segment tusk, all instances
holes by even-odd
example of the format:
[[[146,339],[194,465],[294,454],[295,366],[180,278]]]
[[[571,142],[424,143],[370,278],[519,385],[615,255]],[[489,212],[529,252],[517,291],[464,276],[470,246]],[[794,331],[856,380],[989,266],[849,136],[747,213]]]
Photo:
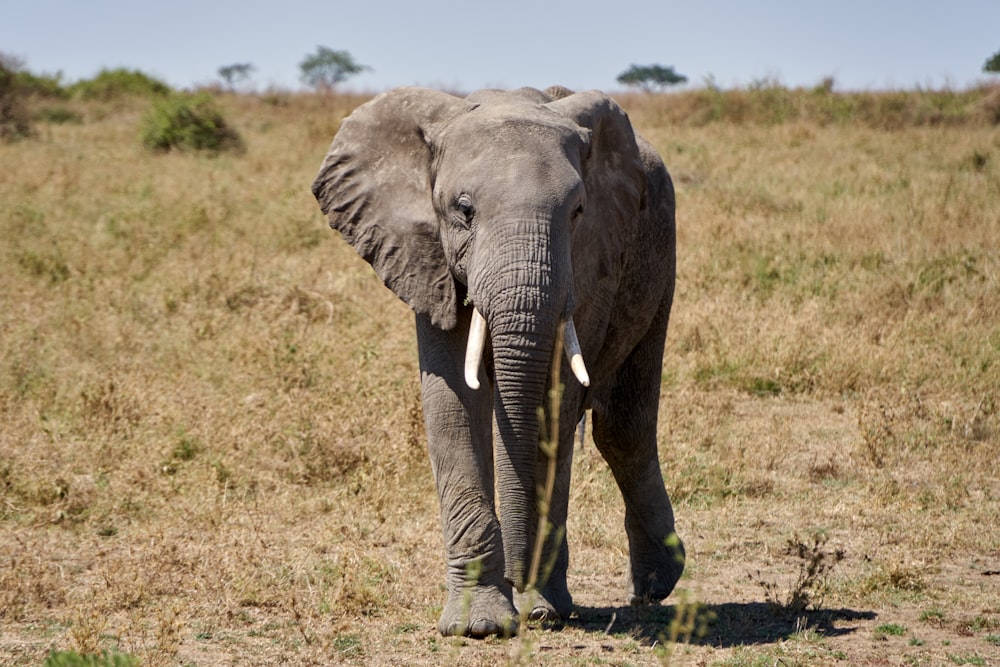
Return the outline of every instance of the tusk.
[[[566,355],[570,362],[571,369],[582,386],[589,387],[590,383],[589,375],[583,360],[582,354],[576,330],[571,316],[565,321],[564,334],[564,347]]]
[[[478,390],[480,386],[479,377],[479,369],[481,364],[486,335],[486,321],[478,309],[474,309],[470,326],[465,362],[465,381],[471,389]]]

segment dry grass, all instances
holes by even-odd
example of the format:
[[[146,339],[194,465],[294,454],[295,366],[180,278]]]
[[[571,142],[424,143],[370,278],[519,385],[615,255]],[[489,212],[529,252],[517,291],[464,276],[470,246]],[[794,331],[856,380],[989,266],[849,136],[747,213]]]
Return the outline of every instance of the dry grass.
[[[665,607],[642,611],[623,607],[626,553],[620,500],[607,469],[590,443],[576,457],[571,516],[571,583],[580,612],[561,632],[531,630],[511,642],[445,641],[433,630],[445,594],[436,501],[423,446],[411,315],[326,227],[307,188],[340,119],[358,100],[308,97],[222,98],[220,104],[247,144],[244,156],[151,155],[139,146],[142,102],[75,105],[81,124],[37,124],[37,139],[0,147],[0,258],[0,562],[0,663],[39,664],[51,648],[95,652],[112,647],[151,664],[489,664],[543,660],[553,664],[878,664],[898,655],[914,664],[998,664],[1000,541],[1000,134],[986,121],[924,123],[822,122],[803,113],[786,122],[709,121],[670,110],[698,99],[626,99],[636,125],[658,147],[678,182],[679,289],[664,368],[660,439],[665,473],[689,556],[689,572]],[[761,580],[781,599],[793,595],[802,562],[788,546],[798,536],[846,554],[815,592],[823,603],[791,618],[768,606]],[[900,636],[875,629],[893,624],[906,629]]]

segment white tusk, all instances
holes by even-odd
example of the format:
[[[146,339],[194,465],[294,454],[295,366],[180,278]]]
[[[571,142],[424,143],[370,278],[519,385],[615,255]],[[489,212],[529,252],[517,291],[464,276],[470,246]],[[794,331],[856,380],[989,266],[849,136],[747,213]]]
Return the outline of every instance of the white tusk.
[[[480,389],[479,373],[486,336],[486,321],[478,309],[474,309],[470,326],[465,362],[465,381],[471,389],[476,390]]]
[[[564,347],[566,355],[570,362],[571,369],[582,386],[589,387],[590,383],[590,379],[583,360],[582,353],[574,323],[571,316],[565,321],[564,332]]]

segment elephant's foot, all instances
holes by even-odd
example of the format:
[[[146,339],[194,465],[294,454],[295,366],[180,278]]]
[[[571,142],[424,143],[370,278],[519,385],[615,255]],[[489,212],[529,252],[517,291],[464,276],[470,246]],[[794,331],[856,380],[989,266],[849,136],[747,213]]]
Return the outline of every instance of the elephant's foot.
[[[501,590],[501,587],[485,585],[468,586],[456,592],[450,592],[449,597],[439,621],[438,628],[443,636],[464,636],[478,638],[493,636],[509,637],[517,634],[518,627],[517,614],[513,604],[510,589]]]
[[[661,540],[654,540],[644,536],[630,540],[630,559],[631,563],[629,587],[631,591],[630,605],[642,605],[661,601],[671,593],[682,574],[685,562],[684,546],[674,532]]]
[[[572,598],[564,581],[561,585],[550,582],[540,590],[532,590],[518,595],[517,604],[520,612],[529,622],[547,624],[559,624],[571,614],[573,607]]]

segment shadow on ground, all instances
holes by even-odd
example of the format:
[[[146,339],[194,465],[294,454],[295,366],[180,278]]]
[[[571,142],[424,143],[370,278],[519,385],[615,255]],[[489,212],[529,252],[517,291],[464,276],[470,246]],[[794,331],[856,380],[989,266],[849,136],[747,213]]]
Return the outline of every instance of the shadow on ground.
[[[823,609],[795,614],[763,602],[698,605],[692,617],[695,629],[689,643],[725,648],[747,645],[775,643],[807,629],[828,637],[848,635],[858,630],[857,621],[872,620],[878,615],[872,611],[858,611],[850,609]],[[622,607],[578,607],[566,625],[590,632],[605,632],[609,634],[627,633],[639,640],[652,644],[670,639],[670,629],[676,615],[687,611],[676,606],[654,606],[644,608]]]

